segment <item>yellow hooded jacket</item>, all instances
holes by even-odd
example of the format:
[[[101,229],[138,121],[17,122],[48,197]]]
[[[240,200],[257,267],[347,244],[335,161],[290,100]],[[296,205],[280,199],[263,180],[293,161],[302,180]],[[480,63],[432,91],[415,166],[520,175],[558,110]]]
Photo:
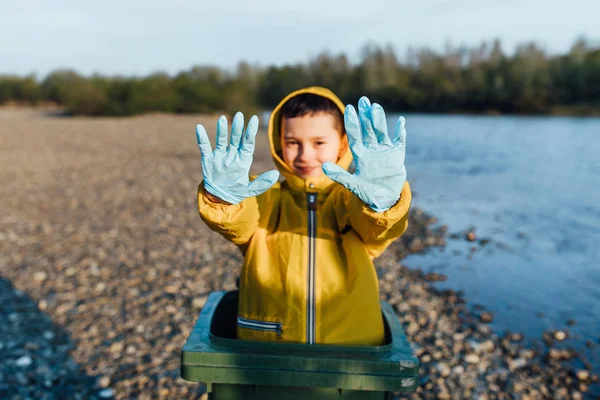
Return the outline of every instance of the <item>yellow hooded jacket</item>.
[[[310,87],[291,93],[271,113],[268,129],[272,157],[284,180],[258,196],[245,199],[237,205],[219,204],[210,201],[205,195],[203,181],[198,188],[198,207],[201,218],[209,227],[237,245],[245,255],[245,261],[241,271],[239,289],[238,338],[248,340],[355,345],[380,345],[384,339],[384,330],[379,300],[378,280],[372,260],[379,255],[406,230],[411,194],[408,182],[403,186],[400,200],[389,210],[379,213],[372,210],[346,188],[324,176],[304,179],[295,174],[280,156],[280,109],[288,99],[302,93],[313,93],[331,99],[344,113],[344,103],[327,88]],[[336,163],[348,170],[352,160],[352,152],[348,149]]]

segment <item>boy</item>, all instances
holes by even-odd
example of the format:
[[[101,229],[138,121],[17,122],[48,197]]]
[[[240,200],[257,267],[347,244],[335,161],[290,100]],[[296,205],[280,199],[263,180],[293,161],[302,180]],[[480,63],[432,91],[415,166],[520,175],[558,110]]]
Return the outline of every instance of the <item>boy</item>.
[[[198,188],[198,207],[201,218],[209,227],[237,245],[245,256],[239,284],[238,339],[352,345],[382,345],[384,338],[384,327],[379,303],[378,282],[372,260],[406,230],[411,194],[404,165],[405,143],[404,118],[399,118],[396,134],[389,138],[383,108],[363,97],[359,102],[359,116],[352,106],[345,107],[340,99],[326,88],[310,87],[291,93],[272,111],[268,130],[271,153],[278,170],[268,171],[250,182],[248,172],[251,165],[258,120],[254,115],[243,133],[243,114],[237,113],[233,120],[229,148],[227,144],[227,119],[221,116],[217,128],[217,147],[213,153],[205,129],[199,124],[197,128],[197,137],[202,156],[203,181]],[[347,171],[354,157],[356,168],[354,175]],[[278,182],[280,172],[286,180]]]

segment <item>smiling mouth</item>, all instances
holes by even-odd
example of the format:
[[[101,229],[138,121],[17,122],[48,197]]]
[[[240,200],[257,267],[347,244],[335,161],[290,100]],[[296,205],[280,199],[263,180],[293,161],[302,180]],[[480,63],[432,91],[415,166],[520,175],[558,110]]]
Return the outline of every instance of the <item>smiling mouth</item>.
[[[316,169],[318,167],[296,167],[297,170],[303,173],[308,173]]]

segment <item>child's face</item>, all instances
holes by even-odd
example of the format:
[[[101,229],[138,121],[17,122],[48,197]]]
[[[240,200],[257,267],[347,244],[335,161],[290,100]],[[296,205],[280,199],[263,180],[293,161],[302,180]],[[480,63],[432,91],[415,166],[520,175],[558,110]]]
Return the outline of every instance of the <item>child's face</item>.
[[[321,164],[328,161],[335,163],[348,146],[346,136],[342,131],[336,118],[330,114],[322,112],[293,118],[283,118],[281,140],[281,144],[284,162],[301,178],[318,177],[323,175]]]

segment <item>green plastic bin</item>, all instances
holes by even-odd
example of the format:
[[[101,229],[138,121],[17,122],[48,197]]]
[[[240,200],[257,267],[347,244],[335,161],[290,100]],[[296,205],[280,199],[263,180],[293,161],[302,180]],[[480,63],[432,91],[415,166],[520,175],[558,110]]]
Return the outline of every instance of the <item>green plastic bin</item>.
[[[383,346],[347,346],[247,341],[236,339],[236,330],[238,295],[237,291],[211,293],[183,349],[181,357],[181,377],[186,381],[206,383],[209,399],[287,399],[387,399],[392,391],[408,393],[414,391],[419,384],[418,374],[419,362],[413,353],[401,326],[390,305],[382,301],[381,306],[385,324],[386,340]]]

